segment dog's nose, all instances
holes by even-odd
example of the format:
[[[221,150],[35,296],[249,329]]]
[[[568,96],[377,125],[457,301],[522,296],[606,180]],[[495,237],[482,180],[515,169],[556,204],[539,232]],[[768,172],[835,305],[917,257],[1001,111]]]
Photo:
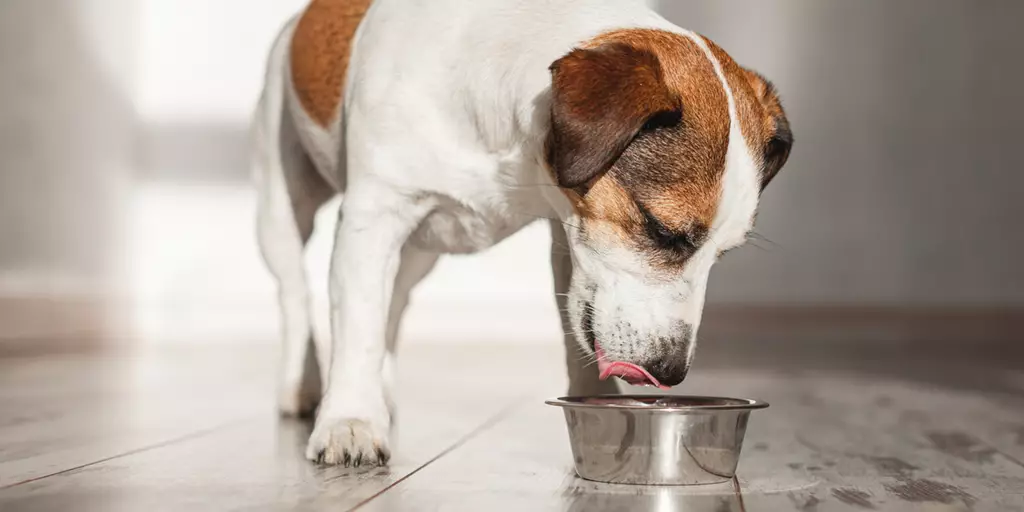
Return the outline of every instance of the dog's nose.
[[[693,328],[686,324],[675,343],[670,344],[670,352],[654,359],[644,365],[652,375],[662,384],[668,386],[674,386],[680,384],[685,378],[689,370],[696,342]]]
[[[675,386],[684,381],[689,369],[689,363],[688,358],[668,358],[659,360],[650,364],[646,365],[649,372],[662,384],[666,386]]]

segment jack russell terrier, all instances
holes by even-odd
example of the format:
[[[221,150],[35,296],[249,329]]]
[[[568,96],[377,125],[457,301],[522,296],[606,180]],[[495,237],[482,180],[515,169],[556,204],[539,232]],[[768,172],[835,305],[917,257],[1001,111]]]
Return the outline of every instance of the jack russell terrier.
[[[442,253],[472,253],[494,245],[539,218],[550,219],[554,286],[563,321],[571,394],[615,393],[614,375],[630,383],[667,387],[683,381],[694,354],[709,272],[721,253],[745,242],[762,191],[787,160],[793,139],[773,85],[756,73],[739,66],[711,40],[667,22],[640,0],[314,0],[286,25],[273,46],[253,127],[255,172],[258,185],[258,234],[263,257],[278,283],[284,337],[279,402],[283,414],[306,414],[319,407],[306,456],[326,464],[385,464],[390,456],[392,362],[398,328],[412,288],[429,272]],[[311,337],[310,297],[303,254],[318,208],[338,193],[342,197],[329,274],[331,341]]]

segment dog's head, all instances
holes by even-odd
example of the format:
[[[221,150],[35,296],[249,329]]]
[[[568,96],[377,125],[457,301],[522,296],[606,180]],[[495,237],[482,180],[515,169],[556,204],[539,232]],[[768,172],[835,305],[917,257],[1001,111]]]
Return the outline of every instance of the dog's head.
[[[787,160],[793,139],[773,86],[761,76],[737,65],[724,51],[705,38],[652,30],[623,30],[599,36],[553,63],[551,125],[546,144],[548,166],[571,208],[562,214],[574,264],[568,304],[573,328],[585,352],[596,354],[603,379],[615,374],[634,384],[675,385],[683,380],[692,361],[710,269],[722,253],[743,243],[752,227],[760,193]]]

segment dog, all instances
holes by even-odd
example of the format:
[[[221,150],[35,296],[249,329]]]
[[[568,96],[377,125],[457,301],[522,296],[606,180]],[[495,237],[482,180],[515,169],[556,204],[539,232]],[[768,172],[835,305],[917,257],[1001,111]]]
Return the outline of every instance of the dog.
[[[441,254],[472,253],[492,246],[540,218],[550,223],[554,289],[562,317],[570,395],[617,393],[616,376],[631,384],[667,387],[682,382],[693,358],[709,272],[722,253],[743,243],[752,226],[761,192],[787,161],[793,139],[774,86],[759,74],[739,66],[713,41],[668,22],[641,0],[315,0],[287,23],[273,44],[252,131],[258,198],[258,239],[265,262],[278,283],[283,335],[279,406],[283,414],[317,414],[305,456],[323,464],[384,465],[390,459],[394,344],[411,289],[430,271]],[[339,193],[342,197],[329,274],[331,340],[311,336],[310,292],[302,253],[319,207]]]

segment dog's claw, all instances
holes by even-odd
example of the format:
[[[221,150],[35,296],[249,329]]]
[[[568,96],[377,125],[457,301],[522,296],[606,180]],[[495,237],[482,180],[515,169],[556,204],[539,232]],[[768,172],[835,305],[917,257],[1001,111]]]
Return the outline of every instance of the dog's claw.
[[[390,455],[387,444],[386,422],[383,427],[365,420],[353,419],[344,419],[339,421],[321,423],[314,428],[306,452],[309,459],[325,465],[343,465],[347,467],[364,467],[378,465],[385,465]]]

